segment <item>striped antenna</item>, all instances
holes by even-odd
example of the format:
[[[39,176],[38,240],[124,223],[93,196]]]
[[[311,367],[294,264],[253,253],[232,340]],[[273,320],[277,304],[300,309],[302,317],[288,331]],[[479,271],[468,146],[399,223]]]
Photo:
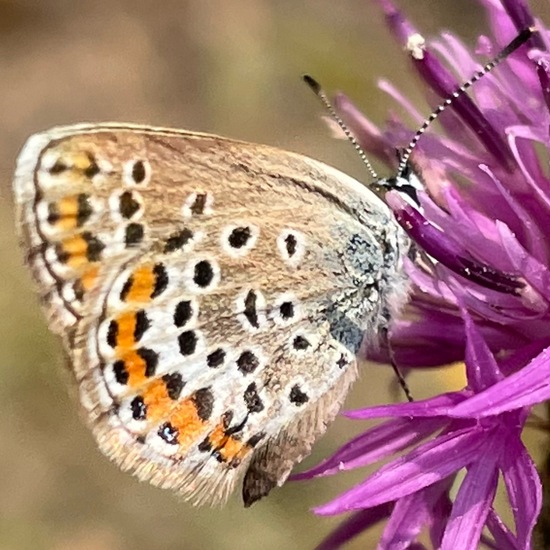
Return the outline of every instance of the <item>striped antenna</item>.
[[[329,98],[320,85],[314,78],[305,73],[302,77],[304,81],[312,90],[321,102],[326,110],[334,121],[335,121],[344,133],[346,137],[353,145],[375,182],[379,180],[379,176],[373,168],[361,146],[343,121],[336,112]]]
[[[449,97],[435,109],[416,132],[413,138],[403,152],[397,172],[398,177],[402,177],[406,170],[406,166],[413,151],[422,135],[439,115],[474,84],[484,76],[490,72],[505,59],[527,41],[536,31],[535,27],[531,27],[521,31],[508,45],[480,70],[473,75],[468,81],[463,84]]]

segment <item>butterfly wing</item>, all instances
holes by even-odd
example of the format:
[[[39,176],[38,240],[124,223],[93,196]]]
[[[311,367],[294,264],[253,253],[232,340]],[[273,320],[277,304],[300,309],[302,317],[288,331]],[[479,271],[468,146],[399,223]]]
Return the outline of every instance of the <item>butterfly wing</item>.
[[[392,301],[405,289],[400,270],[402,236],[385,205],[354,180],[314,160],[275,149],[206,135],[167,130],[108,125],[62,128],[31,139],[21,156],[15,184],[27,250],[54,331],[72,336],[66,339],[84,407],[100,447],[121,466],[158,485],[173,488],[197,503],[224,501],[238,478],[246,472],[243,493],[248,505],[285,480],[294,463],[300,460],[337,412],[357,371],[355,358],[364,330],[374,333],[386,320]]]

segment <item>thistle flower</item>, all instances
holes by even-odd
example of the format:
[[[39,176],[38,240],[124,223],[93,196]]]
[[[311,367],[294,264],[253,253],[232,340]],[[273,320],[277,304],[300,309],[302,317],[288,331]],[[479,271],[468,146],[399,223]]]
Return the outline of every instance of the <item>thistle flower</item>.
[[[477,82],[470,97],[463,93],[440,119],[446,135],[424,134],[412,156],[427,189],[419,194],[421,211],[414,208],[395,192],[388,193],[388,203],[417,246],[439,261],[407,261],[406,269],[414,286],[409,304],[390,328],[389,341],[396,364],[404,368],[429,367],[463,360],[468,384],[464,389],[412,403],[365,408],[345,413],[352,419],[388,419],[349,442],[322,464],[294,478],[302,479],[326,475],[389,459],[377,472],[332,501],[315,509],[318,514],[356,513],[320,546],[323,550],[337,547],[380,519],[389,518],[378,548],[425,548],[416,538],[427,527],[434,548],[474,550],[481,541],[495,549],[528,549],[541,504],[541,485],[532,459],[520,438],[532,405],[550,399],[550,240],[546,238],[550,208],[550,181],[545,175],[537,149],[549,150],[550,115],[550,32],[532,16],[525,0],[482,0],[490,21],[493,38],[480,37],[475,57],[455,36],[444,34],[424,47],[414,26],[387,0],[378,0],[393,34],[411,53],[411,63],[428,87],[428,100],[436,103],[448,97],[480,67],[478,56],[491,57],[522,30],[534,25],[538,32],[496,70]],[[336,97],[336,108],[364,148],[396,170],[395,150],[405,147],[415,133],[395,114],[384,130],[377,130],[356,108],[346,96]],[[504,482],[515,525],[507,526],[492,506],[500,474]],[[399,91],[386,83],[382,84],[417,125],[419,115]],[[453,499],[449,496],[459,471],[466,472]]]

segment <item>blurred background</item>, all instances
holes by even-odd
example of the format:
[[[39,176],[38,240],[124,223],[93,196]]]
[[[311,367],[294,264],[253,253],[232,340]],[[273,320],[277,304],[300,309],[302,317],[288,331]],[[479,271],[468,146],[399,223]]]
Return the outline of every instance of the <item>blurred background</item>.
[[[0,360],[0,550],[40,549],[73,550],[218,549],[311,549],[344,518],[318,518],[308,510],[345,490],[367,474],[366,470],[310,482],[290,483],[250,509],[243,510],[238,494],[224,509],[194,509],[171,494],[136,481],[101,456],[78,414],[78,405],[65,384],[59,344],[48,332],[17,246],[10,185],[17,152],[30,134],[54,125],[84,121],[125,121],[200,130],[273,145],[314,156],[364,180],[369,177],[349,144],[333,140],[320,118],[321,110],[313,95],[299,80],[305,70],[319,79],[327,90],[344,90],[377,123],[383,122],[391,103],[376,87],[377,78],[386,77],[406,92],[421,110],[427,110],[399,47],[392,41],[374,2],[367,0],[245,0],[230,2],[219,0],[93,0],[0,0],[0,312],[1,355]],[[474,0],[402,0],[398,3],[427,37],[448,28],[472,47],[478,34],[489,31],[480,6]],[[391,369],[367,364],[346,405],[356,407],[390,400]],[[304,465],[317,463],[350,437],[365,428],[365,424],[338,419]],[[417,374],[411,381],[414,396],[423,397],[460,384],[459,373],[448,370]],[[358,537],[348,548],[373,549],[381,529]],[[547,0],[531,1],[533,9],[549,23],[550,8]]]

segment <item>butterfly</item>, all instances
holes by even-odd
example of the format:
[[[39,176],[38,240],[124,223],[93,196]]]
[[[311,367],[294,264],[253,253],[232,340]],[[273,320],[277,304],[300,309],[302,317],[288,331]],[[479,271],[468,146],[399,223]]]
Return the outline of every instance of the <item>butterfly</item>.
[[[249,505],[285,481],[295,463],[303,458],[336,415],[357,373],[356,355],[366,333],[373,341],[406,294],[407,285],[401,262],[409,242],[384,202],[363,185],[329,166],[297,154],[205,134],[128,125],[96,124],[56,128],[31,137],[19,155],[14,186],[24,249],[52,330],[61,337],[87,419],[101,450],[125,470],[200,504],[224,502],[242,476],[244,504]]]

